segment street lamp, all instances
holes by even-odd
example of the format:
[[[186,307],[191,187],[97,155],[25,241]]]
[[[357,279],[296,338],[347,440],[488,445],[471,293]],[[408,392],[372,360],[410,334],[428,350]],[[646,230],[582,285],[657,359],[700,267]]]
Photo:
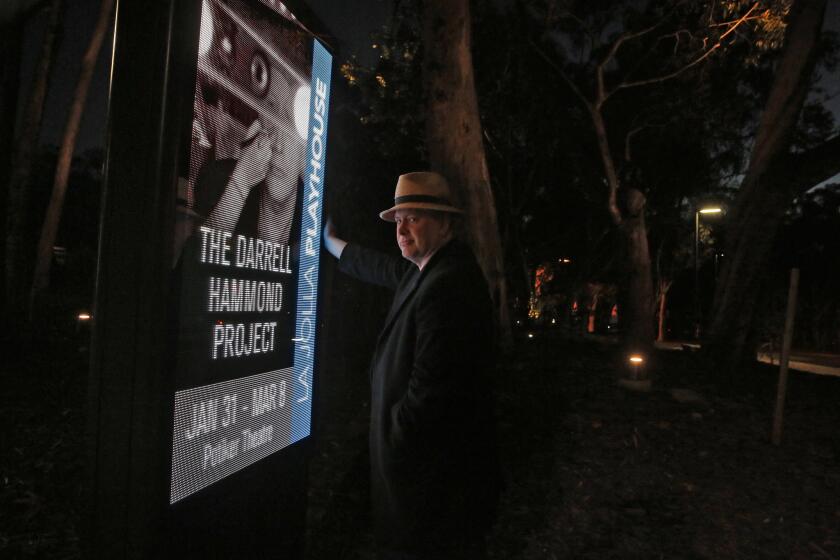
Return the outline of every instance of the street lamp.
[[[699,271],[699,232],[700,214],[718,214],[722,212],[721,207],[704,207],[695,211],[695,233],[694,256],[694,302],[695,324],[695,338],[699,339],[701,334],[702,312],[700,302]]]

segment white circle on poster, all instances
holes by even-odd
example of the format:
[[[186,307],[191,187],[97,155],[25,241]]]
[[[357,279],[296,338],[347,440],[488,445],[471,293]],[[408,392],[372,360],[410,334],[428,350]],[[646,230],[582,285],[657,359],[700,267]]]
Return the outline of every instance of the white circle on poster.
[[[307,132],[309,121],[310,87],[306,85],[299,87],[295,95],[294,102],[294,117],[296,130],[301,138],[305,140],[307,137]]]

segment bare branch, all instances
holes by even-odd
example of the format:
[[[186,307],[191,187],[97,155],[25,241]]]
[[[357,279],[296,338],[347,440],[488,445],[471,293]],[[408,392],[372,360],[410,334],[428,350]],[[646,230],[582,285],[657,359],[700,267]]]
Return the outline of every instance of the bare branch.
[[[667,20],[669,16],[666,16],[655,24],[637,32],[627,32],[622,34],[614,41],[609,50],[596,67],[597,90],[596,99],[596,104],[599,108],[613,92],[607,92],[604,83],[604,70],[607,64],[613,59],[621,45],[628,41],[641,37],[655,30]]]
[[[620,48],[625,42],[639,38],[646,35],[655,30],[668,21],[677,8],[678,3],[667,13],[653,25],[639,31],[633,32],[626,32],[620,35],[615,41],[608,52],[596,68],[596,74],[598,85],[598,99],[597,103],[599,108],[614,93],[621,88],[616,88],[608,92],[605,87],[603,75],[605,67],[615,56]]]
[[[724,39],[731,33],[735,31],[738,27],[744,23],[752,12],[758,7],[759,3],[755,2],[751,8],[742,17],[735,21],[727,31],[723,33],[718,42],[720,42]]]
[[[484,127],[483,135],[487,143],[494,152],[501,158],[503,158],[503,155],[491,137],[488,130]]]
[[[582,92],[573,81],[568,76],[562,68],[532,40],[529,40],[530,44],[541,58],[557,73],[570,88],[586,107],[587,109],[591,109],[592,103]]]
[[[690,62],[678,69],[670,73],[651,78],[621,83],[610,93],[624,89],[648,85],[655,83],[660,83],[676,77],[710,57],[715,51],[723,46],[724,39],[733,32],[746,21],[749,16],[758,6],[757,1],[742,17],[735,21],[727,31],[723,33],[714,45]]]
[[[645,63],[651,54],[655,52],[659,45],[664,39],[673,38],[674,40],[674,56],[677,53],[681,39],[679,38],[683,35],[687,35],[689,42],[694,36],[690,31],[685,29],[680,29],[671,33],[658,37],[656,41],[652,44],[642,56],[638,57],[634,64],[626,73],[622,81],[626,81],[629,77],[634,75],[637,70]]]
[[[658,47],[659,43],[665,39],[673,39],[674,41],[673,54],[676,55],[678,51],[681,42],[681,38],[683,35],[687,35],[689,41],[694,38],[694,34],[690,31],[686,29],[679,29],[675,31],[658,37],[656,43],[651,47],[652,49]]]
[[[538,54],[545,60],[552,69],[556,71],[586,107],[590,115],[594,127],[600,155],[604,169],[608,190],[608,200],[607,204],[609,214],[615,224],[619,225],[623,222],[623,217],[617,201],[617,193],[619,182],[610,150],[605,123],[600,110],[603,100],[593,102],[586,97],[577,86],[555,62],[541,49],[533,41],[529,41]],[[603,85],[601,72],[599,72],[599,94],[603,91],[601,87]]]
[[[666,81],[676,77],[710,57],[716,50],[723,45],[720,43],[716,43],[707,51],[689,63],[678,69],[670,73],[652,78],[620,83],[613,92],[625,89],[658,83]]]
[[[735,24],[739,24],[746,21],[761,20],[764,14],[750,17],[743,17],[733,21],[724,22],[709,24],[709,27],[723,27],[730,26]],[[757,6],[753,6],[750,11],[751,11]]]
[[[635,127],[629,131],[625,137],[625,161],[628,162],[632,161],[631,143],[634,136],[644,130],[652,128],[664,128],[668,125],[667,121],[658,122],[648,121]]]
[[[610,49],[599,64],[599,68],[604,67],[616,54],[619,48],[626,42],[643,36],[653,31],[661,25],[667,20],[667,16],[655,24],[637,32],[625,32],[618,37],[611,46]]]

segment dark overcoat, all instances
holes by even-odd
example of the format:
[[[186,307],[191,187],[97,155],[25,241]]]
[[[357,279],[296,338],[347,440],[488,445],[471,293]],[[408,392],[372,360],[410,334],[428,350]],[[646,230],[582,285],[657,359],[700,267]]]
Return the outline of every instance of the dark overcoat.
[[[362,280],[395,289],[394,301],[377,342],[371,366],[371,400],[370,455],[374,527],[379,545],[395,549],[430,550],[485,532],[492,521],[498,497],[499,477],[491,387],[491,369],[495,360],[491,303],[485,279],[469,247],[458,241],[451,241],[434,254],[422,271],[408,261],[351,244],[341,254],[339,269]]]

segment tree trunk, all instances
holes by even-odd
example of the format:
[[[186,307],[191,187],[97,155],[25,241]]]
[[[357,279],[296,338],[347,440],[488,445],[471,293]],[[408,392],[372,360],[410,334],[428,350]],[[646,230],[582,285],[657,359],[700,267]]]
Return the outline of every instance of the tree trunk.
[[[63,0],[52,0],[49,5],[48,21],[21,128],[11,166],[11,175],[9,181],[6,215],[5,270],[5,301],[8,320],[13,325],[20,325],[25,314],[25,292],[27,268],[25,227],[29,206],[29,180],[34,154],[37,147],[51,67],[59,39]]]
[[[665,321],[667,306],[667,297],[669,286],[667,287],[661,283],[658,296],[657,331],[657,335],[656,342],[665,342]]]
[[[620,185],[609,143],[606,125],[599,107],[590,106],[589,111],[595,134],[609,192],[608,198],[607,209],[611,219],[616,226],[621,226],[623,217],[617,201],[618,192]]]
[[[730,224],[724,266],[716,289],[711,319],[704,344],[705,351],[715,365],[715,370],[732,379],[744,364],[754,360],[753,351],[748,344],[758,293],[774,238],[800,182],[798,178],[785,184],[780,177],[793,177],[778,164],[800,156],[785,155],[808,91],[809,82],[815,63],[826,0],[797,0],[792,7],[782,55],[775,72],[775,78],[759,126],[749,166],[734,206],[728,218]]]
[[[52,250],[59,227],[76,140],[90,84],[101,47],[109,26],[114,0],[102,0],[99,16],[90,41],[82,60],[79,78],[74,94],[72,103],[59,151],[51,197],[43,224],[38,245],[35,268],[30,296],[30,317],[31,317],[37,297],[49,284],[49,278],[52,259]]]
[[[625,311],[627,329],[625,343],[628,351],[649,355],[653,340],[653,289],[649,248],[645,220],[646,199],[640,191],[625,186],[626,208],[623,221],[620,229],[626,246],[626,259],[628,275],[627,282],[627,299]]]
[[[497,319],[503,347],[510,347],[511,337],[504,267],[494,198],[491,188],[485,154],[474,82],[471,49],[469,0],[427,0],[423,6],[423,28],[422,33],[424,49],[423,77],[427,101],[426,137],[431,167],[446,176],[461,196],[466,210],[467,236],[487,279],[496,308]]]
[[[627,299],[622,330],[625,348],[629,353],[639,353],[648,356],[652,347],[653,339],[653,284],[650,254],[645,219],[646,198],[640,191],[627,185],[621,185],[616,170],[608,140],[606,124],[598,107],[590,106],[590,114],[609,191],[607,202],[607,210],[614,224],[618,227],[624,246],[624,269],[627,275]],[[626,206],[623,213],[618,202],[619,189],[623,190]]]
[[[596,324],[597,312],[599,300],[599,293],[594,293],[588,307],[588,315],[586,327],[586,332],[590,334],[595,333],[596,329]]]

